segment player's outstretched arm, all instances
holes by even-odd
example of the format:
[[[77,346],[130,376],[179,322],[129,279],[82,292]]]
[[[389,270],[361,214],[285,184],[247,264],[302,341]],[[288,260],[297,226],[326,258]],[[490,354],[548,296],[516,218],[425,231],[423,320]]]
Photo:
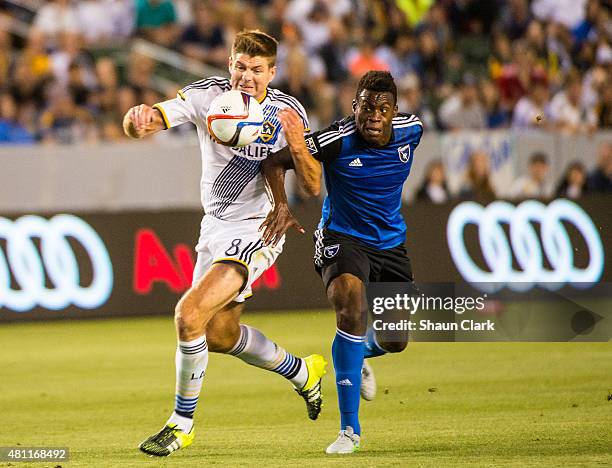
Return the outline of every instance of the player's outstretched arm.
[[[131,138],[135,139],[139,139],[162,130],[166,127],[165,126],[161,113],[156,109],[142,103],[141,105],[132,107],[125,115],[123,121],[123,128],[126,135]]]
[[[304,127],[301,119],[295,110],[287,108],[279,112],[279,118],[290,150],[299,184],[308,195],[313,196],[318,196],[321,188],[321,178],[322,170],[320,162],[315,159],[308,151],[304,137]]]
[[[292,227],[302,233],[305,233],[304,229],[293,216],[289,208],[284,186],[284,174],[286,170],[293,167],[291,155],[287,146],[280,151],[267,157],[262,164],[262,171],[273,198],[273,208],[268,214],[265,221],[261,224],[260,228],[263,232],[261,237],[265,245],[271,245],[275,246],[286,232]]]

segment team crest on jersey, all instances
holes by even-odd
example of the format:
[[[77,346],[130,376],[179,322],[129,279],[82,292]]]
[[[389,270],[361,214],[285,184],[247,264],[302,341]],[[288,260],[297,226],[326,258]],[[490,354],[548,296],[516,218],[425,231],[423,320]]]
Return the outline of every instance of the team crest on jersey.
[[[411,153],[411,149],[409,144],[405,145],[398,148],[398,152],[399,158],[403,163],[407,163],[409,161]]]
[[[339,244],[334,244],[336,245],[326,246],[324,249],[324,256],[327,258],[332,258],[338,253],[340,246]]]
[[[280,122],[277,115],[279,108],[274,105],[268,104],[263,108],[264,122],[260,134],[256,142],[268,145],[274,145],[276,142],[280,133]]]
[[[267,142],[271,139],[273,138],[276,133],[277,129],[277,125],[268,120],[267,120],[263,122],[262,128],[260,133],[260,137],[263,142]]]
[[[308,137],[310,138],[306,138],[305,141],[308,151],[312,154],[316,154],[318,151],[313,137]]]

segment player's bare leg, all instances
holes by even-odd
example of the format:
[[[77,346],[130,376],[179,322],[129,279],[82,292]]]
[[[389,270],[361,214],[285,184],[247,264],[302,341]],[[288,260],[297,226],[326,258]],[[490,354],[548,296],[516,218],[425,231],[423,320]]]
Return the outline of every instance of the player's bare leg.
[[[337,330],[332,347],[332,353],[336,378],[339,406],[341,417],[340,432],[337,440],[326,449],[327,454],[345,454],[357,451],[360,447],[360,426],[358,417],[361,375],[364,357],[364,342],[367,323],[363,301],[365,287],[362,281],[352,274],[344,273],[331,281],[327,290],[328,297],[336,313]]]
[[[244,307],[242,303],[232,302],[216,314],[207,325],[206,334],[210,351],[234,355],[248,364],[280,374],[293,384],[298,394],[303,397],[306,403],[309,419],[317,419],[322,407],[321,379],[325,372],[326,363],[321,355],[311,355],[304,358],[296,357],[272,341],[256,328],[240,323],[240,316]]]
[[[158,456],[166,456],[174,451],[191,444],[194,438],[193,419],[208,361],[208,347],[205,334],[206,326],[215,315],[233,300],[243,287],[247,277],[246,269],[238,264],[215,263],[211,266],[202,278],[187,291],[177,304],[175,311],[175,322],[178,339],[178,345],[176,353],[176,388],[175,409],[164,427],[159,433],[153,435],[141,443],[139,447],[145,453]]]

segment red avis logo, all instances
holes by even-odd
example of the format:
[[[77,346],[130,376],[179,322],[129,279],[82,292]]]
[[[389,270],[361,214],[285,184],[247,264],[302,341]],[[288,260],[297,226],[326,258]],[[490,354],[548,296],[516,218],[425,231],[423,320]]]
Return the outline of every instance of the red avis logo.
[[[193,270],[195,264],[191,250],[184,244],[177,244],[173,250],[172,258],[154,231],[147,229],[139,229],[136,234],[134,262],[134,281],[133,286],[136,293],[144,295],[150,293],[155,282],[165,283],[172,292],[178,293],[183,292],[191,286]]]
[[[150,293],[155,283],[164,283],[172,293],[181,293],[187,290],[191,285],[195,263],[193,251],[188,245],[179,243],[175,245],[171,256],[153,230],[149,229],[141,229],[136,232],[134,259],[134,266],[133,289],[137,294],[146,295]],[[273,290],[280,288],[281,279],[275,264],[267,270],[263,274],[252,286],[253,290],[263,287]]]

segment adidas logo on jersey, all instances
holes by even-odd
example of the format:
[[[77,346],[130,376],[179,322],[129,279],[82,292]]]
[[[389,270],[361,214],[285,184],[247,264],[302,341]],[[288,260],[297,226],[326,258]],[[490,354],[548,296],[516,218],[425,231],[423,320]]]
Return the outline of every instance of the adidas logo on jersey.
[[[360,162],[360,158],[357,158],[355,159],[349,163],[349,166],[352,167],[362,167],[363,165],[361,161]]]
[[[231,108],[232,107],[226,106],[222,106],[221,109],[223,113],[227,113]]]
[[[353,386],[353,385],[349,379],[344,379],[337,382],[338,385],[347,386]]]

